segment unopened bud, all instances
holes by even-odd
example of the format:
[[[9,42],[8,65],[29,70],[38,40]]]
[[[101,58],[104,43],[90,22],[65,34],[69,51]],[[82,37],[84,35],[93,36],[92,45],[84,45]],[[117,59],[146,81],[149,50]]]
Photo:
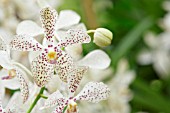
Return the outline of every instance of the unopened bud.
[[[94,34],[94,38],[93,42],[97,45],[101,47],[105,47],[111,44],[111,43],[113,36],[112,32],[107,29],[103,28],[100,28],[96,29]]]

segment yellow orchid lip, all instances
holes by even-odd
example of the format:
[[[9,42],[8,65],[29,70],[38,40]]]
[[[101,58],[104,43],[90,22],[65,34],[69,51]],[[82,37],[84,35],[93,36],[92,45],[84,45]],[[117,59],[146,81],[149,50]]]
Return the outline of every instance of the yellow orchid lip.
[[[16,76],[16,70],[14,69],[12,69],[8,71],[9,76],[12,78]]]
[[[50,51],[49,53],[48,51],[47,58],[49,63],[54,64],[55,64],[57,59],[58,59],[58,57],[55,51]]]
[[[68,105],[67,112],[68,113],[77,112],[77,103],[73,101]]]

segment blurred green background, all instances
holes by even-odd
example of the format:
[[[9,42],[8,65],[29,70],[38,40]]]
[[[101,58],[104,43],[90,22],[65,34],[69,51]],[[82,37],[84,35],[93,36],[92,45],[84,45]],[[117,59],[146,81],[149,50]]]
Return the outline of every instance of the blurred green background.
[[[139,111],[146,111],[150,113],[170,113],[170,78],[161,79],[154,70],[152,64],[143,66],[137,63],[137,56],[141,49],[147,47],[143,40],[144,34],[148,31],[154,31],[157,35],[163,31],[158,25],[159,19],[163,18],[167,12],[163,9],[163,5],[164,0],[64,0],[64,2],[59,8],[59,10],[70,9],[74,10],[80,14],[82,18],[82,22],[86,23],[88,29],[94,29],[98,27],[103,27],[107,28],[113,32],[113,36],[112,45],[105,48],[101,48],[108,53],[112,60],[112,69],[115,70],[118,62],[122,57],[127,58],[130,65],[130,68],[136,71],[136,79],[132,83],[130,87],[134,95],[133,99],[130,102],[132,112],[135,113]],[[91,44],[84,46],[84,54],[94,49],[99,48],[95,44],[91,43]]]

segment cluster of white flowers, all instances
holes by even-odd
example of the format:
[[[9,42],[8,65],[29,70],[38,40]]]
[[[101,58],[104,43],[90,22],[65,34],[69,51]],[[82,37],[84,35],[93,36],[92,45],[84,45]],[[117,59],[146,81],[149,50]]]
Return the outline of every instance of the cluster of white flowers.
[[[170,46],[170,37],[169,39],[170,33],[170,12],[169,5],[170,7],[170,2],[166,1],[163,4],[163,8],[167,10],[168,12],[165,16],[164,18],[159,21],[159,26],[163,28],[164,31],[158,35],[150,31],[145,35],[144,40],[145,44],[149,47],[144,49],[140,53],[138,59],[139,63],[143,65],[153,64],[153,67],[158,74],[161,78],[165,78],[169,77],[170,73],[170,52],[169,54]]]
[[[40,12],[40,18],[42,26],[41,28],[39,23],[41,23],[36,19],[40,8],[35,5],[36,1],[32,0],[29,2],[27,0],[23,1],[28,3],[27,7],[20,7],[26,5],[21,5],[22,0],[1,0],[5,4],[11,4],[16,3],[21,9],[17,14],[21,20],[25,20],[21,22],[16,18],[17,24],[9,28],[16,31],[16,35],[10,34],[10,40],[8,35],[3,35],[4,33],[0,32],[0,65],[2,68],[0,71],[0,113],[41,113],[79,113],[78,104],[80,107],[82,112],[94,112],[102,110],[107,113],[113,112],[116,113],[130,113],[130,108],[128,103],[132,96],[131,92],[129,90],[128,86],[134,78],[134,71],[127,71],[127,61],[123,60],[118,67],[117,73],[108,83],[109,87],[111,87],[112,91],[101,81],[108,76],[113,74],[112,69],[108,68],[111,61],[108,55],[103,51],[99,49],[91,51],[83,58],[82,51],[82,44],[89,43],[91,42],[91,38],[87,33],[94,33],[94,37],[93,42],[100,47],[110,46],[113,35],[109,30],[103,28],[99,28],[95,30],[87,30],[84,24],[80,22],[80,17],[76,12],[69,10],[60,11],[59,16],[55,9],[53,9],[51,3],[50,5],[46,4],[45,0],[37,0],[41,7]],[[22,62],[18,62],[21,58],[19,54],[26,51],[28,52],[27,59],[29,64],[25,66],[25,57]],[[102,100],[107,100],[104,104],[87,104],[76,102],[81,100],[85,100],[89,102],[96,103]],[[20,91],[15,91],[13,95],[10,97],[9,93],[6,93],[7,89],[14,90],[20,89]],[[5,20],[4,13],[0,13],[0,19]],[[0,28],[7,28],[10,26],[6,26],[4,21]],[[15,54],[15,58],[11,57],[16,50],[18,55]],[[7,18],[16,17],[14,13]],[[81,93],[75,95],[77,90]],[[23,19],[32,19],[33,21]],[[84,87],[82,91],[80,87]],[[5,23],[11,25],[11,24],[7,22]],[[7,103],[5,99],[9,100]],[[107,70],[102,70],[107,68]],[[101,109],[105,107],[106,109]]]
[[[75,45],[77,45],[81,50],[81,44],[90,42],[91,38],[86,32],[82,24],[76,25],[80,21],[80,17],[74,12],[68,10],[61,12],[59,16],[58,15],[55,9],[54,9],[49,6],[46,6],[41,9],[40,14],[40,19],[42,24],[42,28],[35,23],[31,21],[24,21],[19,24],[17,28],[17,34],[9,43],[4,39],[7,37],[0,37],[0,58],[1,56],[0,65],[4,68],[0,71],[2,75],[1,78],[0,112],[25,113],[26,111],[31,112],[35,102],[34,98],[40,97],[44,94],[47,96],[45,102],[43,99],[41,103],[37,103],[36,107],[34,110],[34,112],[40,111],[49,108],[48,112],[52,111],[57,113],[61,113],[66,108],[65,112],[69,113],[73,113],[78,112],[77,104],[76,101],[81,100],[86,100],[95,103],[107,99],[110,93],[109,89],[106,85],[101,82],[91,82],[87,83],[83,89],[78,95],[74,97],[74,93],[78,87],[83,76],[91,67],[102,69],[107,68],[110,64],[110,59],[107,54],[100,50],[97,50],[89,54],[83,59],[76,59],[75,55],[70,53],[77,52]],[[25,67],[21,64],[15,61],[10,58],[10,54],[11,50],[20,51],[31,51],[29,57],[30,57],[31,71]],[[2,101],[5,92],[5,88],[14,89],[20,88],[21,98],[22,96],[22,102],[20,99],[20,93],[15,93],[8,104],[4,109]],[[44,35],[42,44],[35,40],[34,37],[40,35],[40,34]],[[57,86],[56,80],[61,82],[63,86],[57,87]],[[48,94],[51,88],[54,92],[52,94]],[[51,110],[53,106],[56,106],[55,110]],[[54,86],[50,86],[51,82],[53,82]],[[55,90],[56,87],[62,91]],[[58,78],[54,77],[58,75]],[[63,18],[70,17],[67,19]],[[40,90],[40,93],[37,92]],[[30,109],[27,107],[30,106]],[[78,49],[78,51],[82,51]],[[61,92],[65,92],[62,94]]]

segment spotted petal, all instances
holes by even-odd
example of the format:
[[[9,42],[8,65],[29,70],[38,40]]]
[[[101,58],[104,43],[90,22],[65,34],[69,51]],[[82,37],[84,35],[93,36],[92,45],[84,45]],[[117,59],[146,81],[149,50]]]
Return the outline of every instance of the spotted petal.
[[[2,104],[2,98],[3,98],[5,93],[5,89],[2,83],[1,84],[1,79],[0,82],[0,113],[5,113],[5,109],[3,109]]]
[[[61,105],[57,106],[53,112],[51,113],[63,113],[61,112],[65,109],[64,108],[66,105],[64,102],[63,105]]]
[[[10,43],[10,45],[13,50],[24,51],[41,51],[43,47],[42,46],[42,45],[38,43],[35,39],[28,35],[23,34],[21,35],[16,35]]]
[[[85,100],[89,102],[96,103],[102,100],[103,100],[107,99],[110,93],[110,89],[104,84],[101,82],[100,83],[96,82],[90,82],[88,83],[87,83],[83,89],[75,98],[77,100]]]
[[[43,8],[40,13],[41,17],[40,20],[41,18],[42,27],[44,28],[45,36],[47,40],[49,43],[53,43],[54,39],[55,30],[55,26],[58,14],[57,14],[56,10],[49,7],[45,7],[47,8]]]
[[[44,106],[40,109],[42,109],[52,107],[54,106],[63,104],[66,100],[60,92],[58,89],[57,91],[51,94],[45,102]]]
[[[1,99],[4,98],[5,94],[5,88],[3,82],[2,84],[2,80],[0,80],[0,99]],[[0,101],[1,101],[2,100],[0,100]]]
[[[87,72],[88,68],[89,67],[79,67],[75,69],[71,72],[70,73],[68,77],[68,85],[69,93],[69,97],[73,97],[75,92],[77,89],[84,74],[85,73]]]
[[[7,51],[7,46],[5,42],[1,36],[0,37],[0,50]]]
[[[0,97],[0,113],[5,113],[5,109],[3,109],[2,104],[2,99]]]
[[[23,98],[23,103],[26,102],[27,98],[28,100],[29,93],[28,84],[23,75],[25,74],[21,71],[23,70],[18,69],[20,68],[15,67],[16,73],[16,75],[20,83],[20,86],[21,94]]]
[[[73,60],[70,56],[69,54],[68,56],[68,54],[64,52],[59,52],[62,54],[58,55],[60,57],[57,59],[56,70],[56,71],[60,78],[63,82],[67,82],[67,76],[68,74],[71,70],[73,66]]]
[[[89,43],[91,40],[90,36],[83,30],[79,29],[71,29],[67,31],[67,36],[64,38],[62,38],[60,43],[59,44],[60,47],[65,47],[69,45],[77,44],[80,43],[78,44],[85,43]]]
[[[108,67],[110,65],[111,61],[109,57],[104,51],[100,50],[95,50],[91,52],[84,57],[84,58],[77,62],[77,65],[84,66],[89,66],[91,68],[100,69],[104,69]]]
[[[42,57],[43,53],[42,53],[32,61],[31,67],[34,79],[36,83],[39,87],[42,87],[47,84],[50,79],[51,79],[52,75],[54,75],[54,67],[52,66],[55,66],[51,64],[46,62]]]
[[[32,36],[36,36],[42,34],[43,34],[43,29],[37,25],[37,24],[32,21],[28,20],[24,20],[26,21],[23,21],[20,23],[19,24],[17,27],[16,33],[19,34],[26,34]]]

